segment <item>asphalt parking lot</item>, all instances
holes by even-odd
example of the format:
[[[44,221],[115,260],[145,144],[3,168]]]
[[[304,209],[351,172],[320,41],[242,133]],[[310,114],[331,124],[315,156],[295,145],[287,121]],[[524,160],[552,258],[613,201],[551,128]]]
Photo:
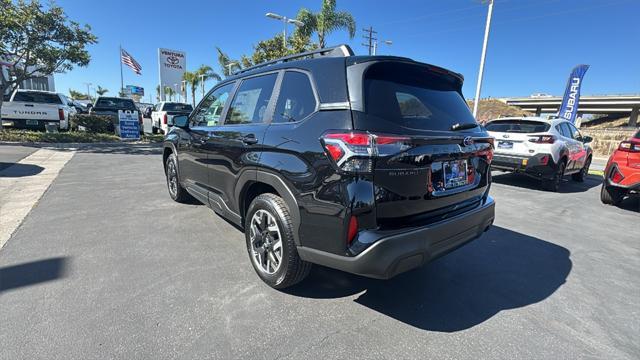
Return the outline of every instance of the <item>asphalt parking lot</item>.
[[[168,197],[158,147],[92,147],[76,152],[0,252],[0,359],[184,358],[324,359],[365,358],[379,359],[476,358],[590,358],[635,359],[640,358],[640,201],[629,198],[620,209],[599,203],[600,180],[592,175],[584,184],[567,180],[559,194],[541,191],[534,180],[514,175],[495,173],[492,193],[497,202],[495,227],[478,240],[425,267],[386,281],[371,280],[316,266],[305,283],[284,292],[270,289],[257,278],[249,262],[242,233],[204,206],[176,204]]]

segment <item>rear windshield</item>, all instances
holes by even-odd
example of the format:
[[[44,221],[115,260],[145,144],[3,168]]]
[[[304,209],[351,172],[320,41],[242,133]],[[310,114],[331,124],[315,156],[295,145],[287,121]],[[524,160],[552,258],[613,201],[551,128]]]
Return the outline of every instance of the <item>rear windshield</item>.
[[[487,131],[497,132],[520,133],[532,133],[545,132],[550,129],[550,124],[542,122],[533,121],[527,120],[502,120],[490,122],[484,126]]]
[[[127,110],[137,110],[133,101],[129,99],[115,98],[99,98],[96,103],[95,107],[98,108],[126,109]]]
[[[188,104],[176,103],[165,103],[163,107],[164,112],[165,111],[173,111],[190,112],[193,110],[192,106]]]
[[[405,128],[420,130],[450,131],[454,124],[476,123],[460,91],[461,81],[451,75],[443,73],[437,73],[428,67],[412,64],[388,62],[383,62],[371,66],[365,74],[364,84],[365,110],[368,116],[375,117],[380,121],[389,121]]]
[[[57,104],[62,104],[61,98],[56,94],[49,93],[43,92],[17,92],[14,97],[13,101],[26,102],[36,103]]]

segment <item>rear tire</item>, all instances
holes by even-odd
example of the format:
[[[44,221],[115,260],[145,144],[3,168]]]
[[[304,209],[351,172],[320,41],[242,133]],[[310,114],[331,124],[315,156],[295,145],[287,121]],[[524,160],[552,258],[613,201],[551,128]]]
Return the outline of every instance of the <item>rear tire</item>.
[[[584,182],[584,181],[588,175],[589,168],[591,163],[591,157],[589,157],[585,163],[585,164],[582,169],[578,173],[572,174],[572,179],[577,182]]]
[[[625,195],[623,191],[614,187],[608,187],[603,183],[601,190],[601,195],[600,193],[602,203],[608,205],[613,205],[617,206],[621,203]]]
[[[308,275],[312,264],[302,260],[298,255],[293,235],[293,223],[287,206],[283,199],[274,194],[266,193],[258,196],[250,204],[245,221],[245,234],[247,250],[252,266],[260,278],[267,284],[276,289],[283,289],[299,283]]]
[[[165,170],[167,182],[168,189],[170,197],[175,201],[181,203],[187,203],[193,200],[191,196],[181,184],[179,179],[179,175],[177,163],[177,159],[174,153],[171,153],[168,157],[165,164]]]
[[[561,183],[564,176],[566,166],[566,162],[562,159],[552,179],[543,180],[543,187],[547,190],[553,192],[558,192]]]

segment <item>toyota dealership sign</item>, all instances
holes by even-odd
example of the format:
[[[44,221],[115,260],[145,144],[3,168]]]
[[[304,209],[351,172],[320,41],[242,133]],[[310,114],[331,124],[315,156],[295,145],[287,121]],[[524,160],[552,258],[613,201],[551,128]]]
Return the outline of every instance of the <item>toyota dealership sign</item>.
[[[160,83],[161,99],[164,99],[164,91],[165,87],[169,87],[174,90],[176,90],[175,86],[177,85],[179,90],[182,81],[183,75],[186,70],[186,54],[181,51],[158,48],[159,71]]]

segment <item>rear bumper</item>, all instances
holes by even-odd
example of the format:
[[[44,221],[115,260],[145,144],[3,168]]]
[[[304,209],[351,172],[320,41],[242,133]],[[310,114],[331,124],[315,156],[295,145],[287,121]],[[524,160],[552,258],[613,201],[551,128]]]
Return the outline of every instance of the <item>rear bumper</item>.
[[[614,187],[629,191],[640,192],[640,169],[630,167],[626,166],[621,166],[616,163],[612,163],[605,169],[604,176],[604,181],[607,187]],[[612,173],[615,168],[625,177],[618,183],[614,183],[611,179]]]
[[[552,154],[537,154],[533,156],[503,155],[495,153],[491,165],[493,169],[506,171],[519,172],[539,178],[552,178],[555,172],[557,165],[553,160]],[[541,161],[543,157],[547,157],[547,163],[543,165]]]
[[[59,126],[59,128],[65,129],[67,126],[67,121],[53,120],[42,120],[20,119],[11,119],[3,118],[2,121],[3,126],[18,129],[41,130],[45,130],[45,125],[50,123],[55,124]],[[29,124],[26,123],[29,122]]]
[[[474,209],[449,219],[422,227],[387,232],[384,236],[361,253],[355,256],[342,256],[306,247],[298,247],[298,253],[303,260],[355,274],[376,278],[387,279],[406,271],[423,265],[479,237],[493,222],[495,215],[495,202],[490,196],[480,205]]]

